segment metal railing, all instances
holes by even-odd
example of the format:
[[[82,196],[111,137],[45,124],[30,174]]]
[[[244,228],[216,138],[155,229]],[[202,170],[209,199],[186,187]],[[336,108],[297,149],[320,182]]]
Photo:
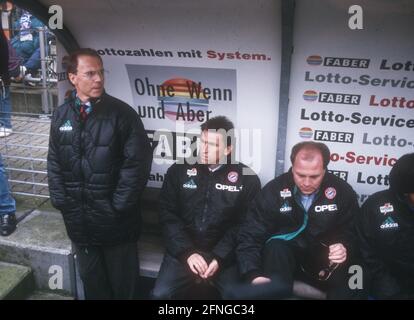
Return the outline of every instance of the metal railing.
[[[25,84],[25,88],[29,91],[35,90],[41,94],[41,104],[43,113],[50,113],[52,109],[53,101],[51,90],[56,89],[58,80],[57,78],[56,63],[56,45],[46,41],[46,37],[47,27],[37,28],[35,30],[38,34],[39,38],[40,60],[40,67],[39,72],[34,75],[30,74],[23,75],[22,83]],[[57,41],[55,40],[51,42]]]
[[[33,73],[24,75],[23,78],[18,77],[12,82],[10,87],[12,111],[11,118],[13,133],[8,136],[0,138],[0,150],[8,176],[10,189],[13,194],[38,198],[49,198],[49,193],[47,179],[47,155],[50,125],[50,116],[53,109],[57,104],[56,44],[56,40],[46,27],[30,29],[30,32],[37,32],[39,37],[40,61],[40,68]],[[20,30],[9,29],[14,37]],[[3,111],[0,117],[5,115]]]
[[[21,114],[12,116],[13,133],[9,136],[0,138],[0,152],[4,161],[8,176],[9,185],[13,194],[43,198],[49,198],[47,178],[47,155],[49,135],[50,119],[47,117],[41,118],[30,115],[19,113]]]

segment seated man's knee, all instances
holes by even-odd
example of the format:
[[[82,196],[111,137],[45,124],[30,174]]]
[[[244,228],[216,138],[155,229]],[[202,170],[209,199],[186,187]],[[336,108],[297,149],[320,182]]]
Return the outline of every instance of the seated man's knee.
[[[282,240],[275,239],[266,243],[265,247],[264,245],[263,253],[265,256],[272,255],[284,254],[289,251],[288,245],[287,245],[286,241]]]
[[[163,283],[156,282],[156,283],[154,287],[151,291],[150,298],[153,300],[167,300],[172,299],[172,291],[169,287],[162,284]]]

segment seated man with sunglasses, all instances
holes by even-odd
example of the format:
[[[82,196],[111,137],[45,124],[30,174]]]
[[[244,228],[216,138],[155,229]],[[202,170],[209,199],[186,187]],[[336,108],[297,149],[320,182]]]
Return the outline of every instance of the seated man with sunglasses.
[[[359,211],[357,196],[349,184],[327,171],[327,166],[330,159],[330,151],[325,144],[313,142],[302,142],[293,147],[291,155],[292,166],[290,170],[268,183],[254,200],[239,233],[237,256],[241,274],[254,285],[275,283],[274,294],[278,296],[277,287],[283,288],[288,296],[292,294],[294,281],[299,275],[327,292],[328,299],[347,299],[360,297],[361,290],[352,290],[348,284],[350,275],[347,271],[352,263],[354,236],[354,217]]]

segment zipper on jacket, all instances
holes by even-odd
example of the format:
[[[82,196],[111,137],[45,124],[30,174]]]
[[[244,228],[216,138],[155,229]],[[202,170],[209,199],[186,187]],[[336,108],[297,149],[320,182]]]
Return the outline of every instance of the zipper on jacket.
[[[208,179],[207,188],[205,199],[205,202],[201,219],[201,223],[199,229],[201,231],[202,231],[205,223],[208,210],[208,205],[210,197],[210,187],[211,181],[210,172],[208,172],[207,179]]]
[[[86,234],[88,246],[90,246],[89,230],[87,221],[85,215],[86,210],[85,209],[84,182],[83,166],[83,162],[85,154],[84,147],[84,130],[85,124],[81,119],[80,121],[80,168],[79,173],[80,171],[81,185],[81,198],[82,218],[83,222],[85,230],[86,230]]]
[[[302,202],[301,201],[297,199],[296,195],[294,196],[294,200],[298,206],[302,209],[304,218],[305,220],[305,215],[307,215],[307,226],[309,226],[311,216],[309,214],[315,206],[317,202],[321,197],[321,187],[315,196],[315,197],[311,205],[307,211],[306,210],[302,204]],[[309,238],[309,233],[307,233],[307,234]],[[298,192],[300,192],[299,189]]]

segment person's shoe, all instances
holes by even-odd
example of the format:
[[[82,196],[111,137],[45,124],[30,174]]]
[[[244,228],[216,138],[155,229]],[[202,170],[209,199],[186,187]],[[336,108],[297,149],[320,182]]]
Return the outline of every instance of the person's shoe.
[[[20,66],[20,72],[19,76],[20,78],[24,78],[24,76],[25,76],[27,72],[27,68],[24,66]]]
[[[6,137],[12,134],[13,130],[10,128],[0,127],[0,138],[5,137]]]
[[[35,80],[32,75],[31,73],[27,73],[24,78],[24,84],[31,86],[31,87],[35,87],[37,83],[33,80]]]
[[[16,217],[14,213],[12,214],[4,214],[0,215],[0,232],[1,236],[7,236],[14,232],[16,228]]]

